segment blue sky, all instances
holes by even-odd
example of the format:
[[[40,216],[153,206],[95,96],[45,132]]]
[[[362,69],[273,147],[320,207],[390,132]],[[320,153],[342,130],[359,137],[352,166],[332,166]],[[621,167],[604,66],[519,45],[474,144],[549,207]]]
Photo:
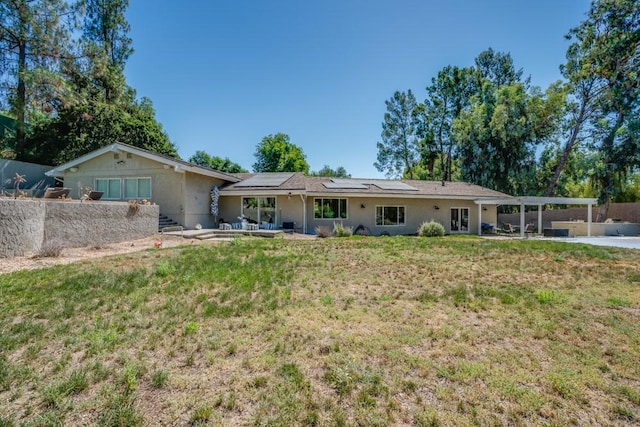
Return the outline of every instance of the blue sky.
[[[318,170],[326,164],[332,167],[343,166],[355,177],[384,177],[374,166],[386,101],[397,90],[411,89],[420,102],[426,97],[425,88],[438,71],[447,65],[470,66],[480,52],[490,47],[497,51],[510,52],[517,67],[537,85],[545,88],[560,77],[559,66],[564,60],[568,43],[563,36],[585,18],[590,2],[586,0],[414,0],[326,0],[322,1],[238,0],[131,0],[128,15],[135,52],[128,62],[126,72],[128,83],[136,89],[139,97],[146,96],[152,100],[159,120],[185,160],[197,150],[231,159],[251,171],[256,146],[266,135],[283,132],[304,151],[312,170]]]

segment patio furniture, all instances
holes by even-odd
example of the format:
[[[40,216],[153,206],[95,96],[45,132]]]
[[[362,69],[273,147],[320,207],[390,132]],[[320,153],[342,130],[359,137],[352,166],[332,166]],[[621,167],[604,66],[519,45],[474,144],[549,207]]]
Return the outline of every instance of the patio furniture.
[[[516,232],[516,229],[509,223],[503,223],[502,227],[502,231],[509,234],[512,234]]]
[[[43,196],[44,199],[53,199],[64,198],[68,197],[70,190],[69,188],[47,188]]]
[[[526,225],[524,233],[526,234],[524,235],[533,235],[535,231],[535,225],[534,223],[530,223]]]
[[[100,200],[104,193],[105,192],[99,191],[89,191],[89,192],[87,195],[87,199],[89,200],[96,201]]]
[[[293,233],[295,228],[295,222],[289,221],[283,221],[282,224],[282,228],[284,231],[285,232],[289,232]]]

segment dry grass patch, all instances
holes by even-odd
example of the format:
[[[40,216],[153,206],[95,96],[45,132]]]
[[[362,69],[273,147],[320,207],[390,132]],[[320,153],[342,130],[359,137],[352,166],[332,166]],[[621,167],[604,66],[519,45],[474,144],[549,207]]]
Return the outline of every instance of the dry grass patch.
[[[380,425],[632,425],[640,421],[640,254],[632,251],[533,241],[495,241],[451,237],[440,239],[354,237],[317,240],[242,240],[213,246],[172,248],[106,258],[94,265],[79,264],[0,275],[0,425]]]

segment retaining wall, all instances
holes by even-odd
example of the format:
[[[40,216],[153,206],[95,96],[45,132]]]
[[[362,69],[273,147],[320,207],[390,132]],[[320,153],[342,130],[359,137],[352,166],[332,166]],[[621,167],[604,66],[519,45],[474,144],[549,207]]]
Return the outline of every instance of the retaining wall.
[[[159,205],[137,205],[139,209],[132,209],[127,202],[83,201],[59,201],[0,199],[0,257],[24,256],[37,253],[45,244],[50,243],[65,247],[77,247],[106,244],[152,236],[157,233],[158,225]]]

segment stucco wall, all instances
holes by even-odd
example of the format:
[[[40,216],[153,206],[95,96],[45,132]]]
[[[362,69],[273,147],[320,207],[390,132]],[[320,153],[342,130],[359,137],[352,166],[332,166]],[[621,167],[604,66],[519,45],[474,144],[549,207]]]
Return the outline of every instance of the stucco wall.
[[[0,257],[7,257],[22,256],[39,250],[41,244],[44,236],[44,230],[46,205],[44,201],[28,200],[0,199]]]
[[[346,197],[348,205],[348,218],[343,220],[335,219],[314,219],[314,196],[308,196],[306,201],[307,221],[307,233],[313,233],[316,226],[325,226],[333,229],[334,222],[339,221],[344,225],[354,228],[361,224],[369,228],[373,235],[379,235],[385,232],[391,235],[402,234],[414,234],[423,222],[433,220],[443,224],[447,233],[451,233],[451,208],[469,208],[469,229],[466,233],[477,234],[478,228],[478,206],[473,201],[465,200],[402,198],[384,198]],[[303,203],[299,195],[293,194],[290,199],[287,195],[276,197],[277,225],[281,226],[283,221],[293,221],[297,231],[301,231],[304,223],[303,212]],[[376,206],[405,206],[405,226],[375,226]],[[241,196],[226,196],[220,198],[221,216],[228,222],[236,222],[238,217],[241,213]],[[482,212],[482,222],[496,225],[497,219],[496,206],[486,205],[487,210]]]
[[[140,205],[137,211],[130,208],[127,202],[76,202],[0,199],[0,257],[22,256],[36,253],[48,242],[54,242],[64,247],[76,247],[105,244],[151,236],[157,233],[159,209],[157,205]]]
[[[477,234],[478,226],[478,206],[473,201],[465,200],[406,198],[348,198],[348,218],[343,220],[331,219],[314,219],[314,197],[309,196],[307,203],[307,232],[313,232],[316,226],[325,226],[332,228],[334,222],[339,221],[344,225],[354,228],[362,224],[370,229],[372,235],[378,235],[385,233],[391,235],[414,234],[423,222],[433,220],[442,224],[447,233],[452,233],[451,226],[451,208],[469,208],[469,230],[459,233],[468,234]],[[376,206],[405,206],[405,225],[399,226],[376,226]],[[496,216],[494,206],[486,206],[488,211],[482,211],[482,222],[495,224]]]
[[[184,220],[182,224],[187,228],[192,228],[199,223],[205,228],[213,228],[216,224],[216,218],[210,213],[211,195],[210,193],[213,186],[222,184],[222,180],[187,172],[187,178],[185,182],[184,202],[185,210]]]
[[[109,152],[80,164],[76,172],[66,172],[64,176],[64,185],[71,189],[70,197],[77,199],[85,192],[80,190],[81,187],[90,187],[95,188],[95,178],[104,178],[147,177],[151,178],[151,201],[160,206],[160,212],[184,225],[184,209],[185,179],[186,173],[176,172],[172,167],[166,167],[162,164],[146,158],[123,152],[116,153]],[[121,200],[126,200],[123,191]]]

